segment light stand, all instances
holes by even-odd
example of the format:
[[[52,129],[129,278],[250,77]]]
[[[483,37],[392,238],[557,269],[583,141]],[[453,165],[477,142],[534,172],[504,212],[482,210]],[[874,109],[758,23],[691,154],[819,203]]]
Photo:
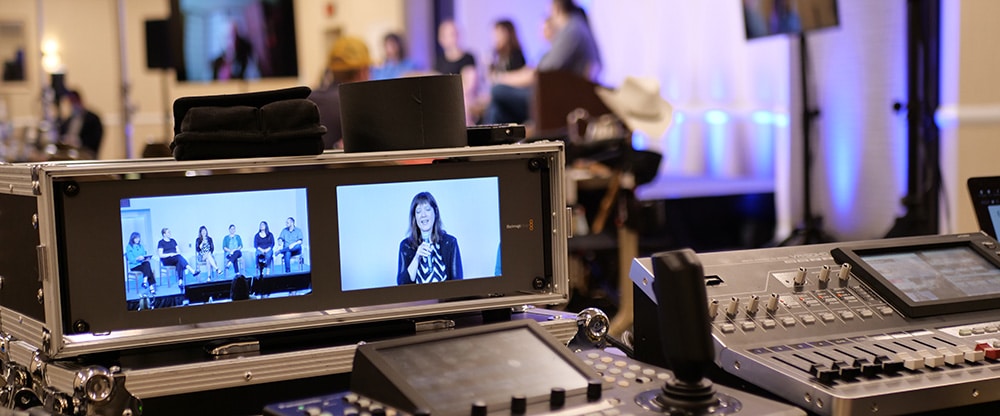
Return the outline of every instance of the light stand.
[[[811,107],[809,99],[808,66],[808,51],[806,35],[803,31],[799,36],[799,60],[802,104],[803,168],[802,202],[803,208],[803,224],[793,230],[791,234],[778,245],[784,246],[802,244],[813,244],[834,241],[829,235],[822,230],[822,217],[813,215],[812,206],[812,165],[811,134],[813,122],[820,114],[819,110]]]
[[[939,132],[934,117],[939,105],[940,77],[940,0],[907,0],[907,104],[897,103],[893,107],[897,111],[905,109],[907,116],[907,150],[908,154],[907,177],[907,193],[901,202],[906,208],[905,215],[897,219],[886,237],[929,235],[938,233],[939,221],[940,166],[939,162],[940,144]]]

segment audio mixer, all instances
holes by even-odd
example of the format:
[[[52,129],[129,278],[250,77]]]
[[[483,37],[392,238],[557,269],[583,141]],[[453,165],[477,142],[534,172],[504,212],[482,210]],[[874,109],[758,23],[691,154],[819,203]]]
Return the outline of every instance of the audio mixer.
[[[961,234],[699,254],[705,272],[708,317],[711,323],[716,363],[721,369],[813,413],[830,415],[851,414],[905,414],[1000,401],[1000,248],[995,240],[983,234]],[[634,261],[630,276],[637,289],[635,317],[636,357],[642,361],[664,365],[655,313],[654,277],[649,257]]]

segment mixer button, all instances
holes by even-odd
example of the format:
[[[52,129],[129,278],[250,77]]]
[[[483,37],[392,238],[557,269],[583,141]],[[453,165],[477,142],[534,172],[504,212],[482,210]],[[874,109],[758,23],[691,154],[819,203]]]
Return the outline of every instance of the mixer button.
[[[786,327],[790,327],[795,325],[795,319],[791,317],[785,317],[781,318],[782,325]]]
[[[847,320],[853,320],[855,316],[854,312],[848,311],[842,311],[839,313],[841,318],[846,321]]]
[[[599,371],[604,371],[608,369],[608,366],[605,364],[598,364],[594,365],[594,368]]]
[[[900,353],[896,355],[896,359],[897,359],[903,363],[903,367],[910,370],[917,370],[924,367],[924,360],[920,358],[907,353]]]
[[[887,306],[882,306],[878,308],[878,309],[881,314],[886,316],[894,314],[893,313],[893,309]]]
[[[352,406],[348,407],[343,410],[343,415],[346,416],[353,416],[358,415],[359,411],[360,410]]]
[[[904,365],[903,361],[897,360],[892,359],[887,356],[882,355],[877,357],[874,362],[882,367],[882,371],[888,374],[893,374],[903,369]]]
[[[636,373],[630,372],[624,372],[621,376],[627,379],[635,379],[636,377]]]
[[[518,415],[522,415],[526,413],[527,401],[527,396],[520,394],[516,394],[511,397],[511,404],[510,410],[511,414]]]
[[[985,357],[985,352],[981,350],[971,348],[967,345],[960,345],[956,347],[960,352],[962,352],[965,360],[972,363],[984,361]]]
[[[633,371],[639,371],[643,368],[640,365],[636,364],[632,364],[627,366],[628,370]]]
[[[604,379],[604,381],[609,383],[613,383],[617,380],[615,377],[611,376],[605,376]]]
[[[586,359],[588,360],[584,360],[584,363],[589,366],[594,366],[595,364],[593,360],[592,360]]]
[[[872,310],[868,309],[862,309],[858,311],[859,315],[863,318],[869,318],[873,317],[874,314]]]
[[[745,331],[752,331],[756,328],[756,324],[753,322],[745,322],[741,323],[741,328]]]
[[[838,371],[840,377],[845,380],[852,380],[858,377],[861,373],[861,368],[849,365],[847,362],[842,361],[838,361],[832,364],[832,368]]]
[[[622,374],[623,371],[621,369],[617,368],[611,368],[608,372],[609,374],[618,375]]]
[[[800,315],[800,319],[803,324],[809,325],[815,323],[816,321],[815,317],[811,315],[803,314],[805,315]]]
[[[826,312],[820,314],[820,318],[825,322],[831,322],[835,320],[835,316],[832,313]]]
[[[355,393],[348,393],[342,398],[348,403],[353,404],[357,402],[359,398],[359,395]]]
[[[989,241],[987,241],[982,243],[983,246],[988,249],[994,249],[997,247],[996,243]]]
[[[973,334],[971,329],[967,328],[963,328],[959,330],[959,335],[962,336],[970,336]]]
[[[621,387],[628,387],[630,386],[630,382],[625,380],[621,380],[617,382],[617,385]]]
[[[614,365],[619,368],[623,368],[627,366],[629,364],[625,361],[621,360],[618,360],[614,362]]]
[[[370,399],[365,398],[362,398],[358,399],[356,404],[360,407],[364,409],[368,408],[371,404],[372,403]]]
[[[318,407],[314,406],[309,406],[304,409],[304,415],[309,416],[318,416],[321,412],[322,414],[322,409]]]
[[[730,323],[726,323],[721,325],[720,326],[720,330],[724,333],[731,333],[735,332],[736,326]]]
[[[830,383],[835,380],[838,375],[838,371],[830,368],[822,364],[812,364],[810,367],[810,373],[815,377],[821,382],[826,383]]]
[[[614,360],[615,359],[609,356],[603,356],[605,357],[601,357],[600,361],[603,363],[612,363]]]
[[[644,376],[638,376],[640,377],[636,377],[635,381],[638,383],[643,384],[647,383],[652,382],[652,379],[648,377]]]
[[[1000,356],[1000,349],[994,347],[988,343],[978,343],[975,348],[976,350],[983,351],[984,355],[986,359],[997,360]]]
[[[940,348],[936,351],[943,355],[945,363],[952,365],[956,365],[960,364],[964,361],[964,357],[961,352],[946,348]]]
[[[881,365],[875,364],[869,360],[864,358],[858,358],[853,361],[853,366],[859,368],[862,375],[866,377],[874,377],[881,369]]]
[[[651,368],[646,368],[642,370],[642,374],[646,376],[653,376],[656,374],[656,370],[655,370]]]
[[[660,380],[667,380],[671,378],[672,377],[670,373],[660,372],[656,374],[657,379]]]
[[[587,354],[587,358],[592,359],[596,359],[600,358],[600,354],[596,352],[591,352]]]
[[[551,409],[556,409],[561,408],[565,405],[566,395],[566,389],[559,387],[553,387],[550,391],[549,405]]]
[[[975,327],[972,329],[972,333],[975,335],[981,335],[986,333],[985,328],[981,327]]]
[[[936,354],[933,352],[925,350],[920,350],[916,354],[924,358],[924,365],[929,368],[937,368],[943,366],[945,363],[945,356],[942,354]]]
[[[775,328],[776,324],[775,320],[771,319],[765,319],[761,321],[761,325],[766,329],[770,329]]]
[[[996,332],[1000,331],[1000,328],[996,327],[998,326],[990,325],[992,326],[987,326],[985,327],[985,331],[988,333],[996,333]]]

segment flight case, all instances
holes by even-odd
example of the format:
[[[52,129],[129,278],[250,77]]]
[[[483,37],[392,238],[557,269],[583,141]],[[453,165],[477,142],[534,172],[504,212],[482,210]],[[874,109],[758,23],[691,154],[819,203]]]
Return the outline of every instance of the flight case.
[[[451,327],[473,314],[487,320],[519,316],[538,320],[567,341],[577,328],[564,314],[524,306],[564,304],[568,296],[567,256],[568,220],[563,188],[564,157],[561,143],[532,144],[364,153],[329,152],[315,156],[197,161],[167,159],[0,164],[0,231],[4,241],[0,256],[0,359],[6,382],[0,392],[0,402],[10,408],[42,407],[61,414],[103,414],[110,409],[139,409],[140,399],[347,373],[356,343],[390,334]],[[431,256],[416,258],[413,253],[422,243],[417,211],[431,206],[438,225],[429,241]],[[421,274],[408,266],[433,270],[430,259],[447,260],[448,266]],[[231,258],[232,236],[241,235],[241,258]],[[410,284],[415,279],[434,283]]]

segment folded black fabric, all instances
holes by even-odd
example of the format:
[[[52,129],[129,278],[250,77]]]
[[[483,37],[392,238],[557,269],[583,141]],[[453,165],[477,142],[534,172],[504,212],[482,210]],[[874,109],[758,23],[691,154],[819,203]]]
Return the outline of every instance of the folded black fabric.
[[[171,148],[176,160],[192,160],[321,154],[323,150],[322,136],[327,129],[319,123],[318,107],[307,98],[310,90],[307,86],[287,89],[241,94],[193,97],[184,97],[174,101],[175,135]]]

